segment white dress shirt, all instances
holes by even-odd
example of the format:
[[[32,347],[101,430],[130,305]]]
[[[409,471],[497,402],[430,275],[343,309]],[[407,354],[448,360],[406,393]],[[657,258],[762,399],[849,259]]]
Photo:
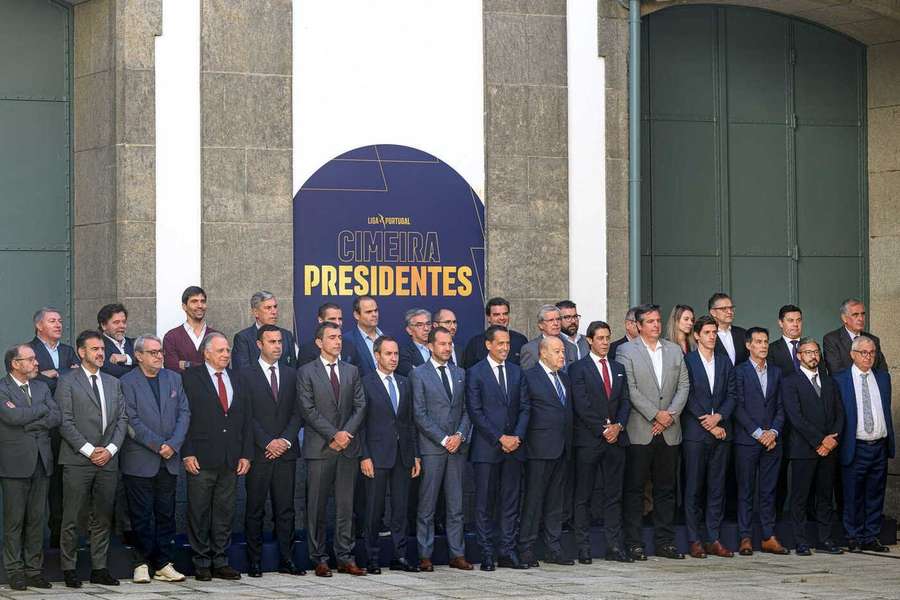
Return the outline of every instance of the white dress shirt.
[[[713,350],[711,359],[708,362],[703,353],[698,351],[703,366],[708,380],[710,392],[714,391],[715,379],[715,353]]]
[[[199,335],[195,335],[194,331],[190,324],[186,321],[183,326],[189,337],[198,351],[207,331],[207,327],[205,321]]]
[[[336,360],[332,363],[325,359],[325,357],[320,355],[320,359],[324,366],[325,367],[326,375],[330,380],[331,373],[331,369],[329,365],[334,364],[335,366],[334,370],[335,376],[340,384],[340,376],[339,369],[338,360]]]
[[[23,382],[19,381],[16,377],[10,374],[10,377],[18,388],[20,389],[24,386],[27,386],[28,390],[28,395],[31,396],[31,392],[30,385],[28,381]]]
[[[126,356],[126,360],[124,364],[129,366],[133,364],[131,356],[127,354],[125,347],[125,341],[124,339],[120,342],[113,337],[108,335],[104,333],[104,337],[112,342],[118,351],[118,353]]]
[[[500,383],[499,375],[499,371],[498,367],[503,365],[504,369],[504,379],[508,386],[508,374],[506,362],[500,363],[495,362],[489,354],[487,357],[488,362],[491,367],[493,374],[499,385]]]
[[[558,375],[558,371],[555,371],[549,368],[543,361],[539,361],[539,363],[545,372],[549,379],[554,390],[556,390],[556,384]],[[565,387],[562,381],[559,377],[559,382],[561,387],[563,391],[563,398],[568,401],[565,391]]]
[[[662,389],[663,359],[663,346],[661,342],[657,340],[655,349],[652,349],[642,337],[641,342],[647,351],[650,358],[659,388]]]
[[[731,331],[731,326],[727,330],[719,329],[717,332],[718,337],[722,343],[733,365],[734,365],[736,358],[736,352]]]
[[[265,376],[267,381],[270,381],[272,372],[270,370],[271,366],[275,368],[275,376],[278,387],[281,388],[281,382],[279,365],[277,361],[273,364],[268,364],[261,356],[258,362]],[[288,448],[292,447],[291,441],[285,438],[277,438],[284,441],[288,444]],[[256,327],[259,327],[258,322]]]
[[[396,374],[395,372],[388,374],[383,372],[380,368],[376,368],[376,372],[381,380],[386,392],[387,392],[389,399],[390,397],[390,385],[386,379],[390,376],[394,384],[394,388],[397,393],[398,401],[399,405],[399,387],[397,383]]]
[[[860,376],[863,372],[854,364],[851,371],[855,394],[857,419],[856,439],[866,441],[873,441],[887,437],[887,432],[880,392],[872,370],[868,371],[867,381],[874,425],[873,432],[869,433],[865,432],[863,413],[862,380]]]
[[[816,384],[812,387],[816,387],[817,384],[821,390],[821,381],[818,371],[812,371],[808,369],[801,364],[800,369],[803,374],[807,377],[811,384],[813,384],[813,378],[816,377]]]
[[[100,398],[102,432],[104,432],[109,425],[107,411],[104,388],[102,382],[99,369],[96,374],[91,374],[82,364],[81,369],[87,378],[88,384],[92,387],[91,377],[96,376],[97,387]],[[89,443],[85,443],[79,450],[80,453],[89,458],[90,458],[96,447]],[[115,444],[111,443],[105,447],[114,456],[118,449]]]
[[[226,391],[229,409],[231,407],[233,399],[233,389],[227,370],[222,369],[221,373]],[[214,388],[218,394],[218,379],[216,376],[217,371],[207,363],[204,363],[207,369]]]

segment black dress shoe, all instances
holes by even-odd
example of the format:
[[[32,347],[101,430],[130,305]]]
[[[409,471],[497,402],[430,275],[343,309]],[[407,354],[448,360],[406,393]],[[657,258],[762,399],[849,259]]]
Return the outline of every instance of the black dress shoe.
[[[674,559],[684,559],[685,555],[679,552],[674,545],[667,545],[657,548],[656,555],[663,558]]]
[[[526,565],[530,568],[540,568],[540,563],[533,554],[529,553],[523,554],[520,558],[521,562]]]
[[[278,572],[282,574],[286,574],[298,576],[306,576],[306,571],[296,566],[296,564],[291,561],[281,561],[278,568]]]
[[[836,544],[832,540],[827,540],[815,548],[817,553],[823,553],[827,554],[838,555],[843,554],[843,550]]]
[[[865,543],[861,546],[862,550],[872,552],[885,553],[890,552],[890,548],[882,544],[877,540],[873,540]]]
[[[496,569],[495,563],[492,557],[486,557],[481,560],[480,566],[480,570],[484,571],[489,572],[495,571]]]
[[[795,553],[798,556],[811,556],[812,554],[809,546],[805,544],[800,544],[796,546]]]
[[[642,546],[634,546],[630,548],[629,553],[631,557],[635,561],[647,561],[647,556],[645,551]]]
[[[565,566],[571,566],[575,564],[575,561],[562,555],[550,554],[544,560],[548,563]]]
[[[64,570],[63,573],[65,586],[71,588],[82,588],[82,583],[75,570]]]
[[[95,584],[111,586],[119,586],[120,584],[118,580],[111,576],[108,569],[102,569],[92,570],[90,578],[90,583]]]
[[[28,587],[43,589],[48,589],[52,588],[52,585],[43,575],[39,574],[38,575],[34,575],[26,577],[26,582]]]
[[[248,565],[247,573],[249,577],[258,578],[262,576],[262,571],[260,562],[256,561],[251,561]]]
[[[502,568],[509,568],[522,570],[530,568],[528,564],[521,561],[518,556],[514,554],[511,554],[507,556],[499,556],[497,563],[497,567]]]
[[[379,563],[369,563],[366,568],[366,573],[370,575],[380,575],[382,572]]]
[[[859,542],[855,540],[848,540],[848,552],[853,553],[858,553],[862,552],[862,548]]]
[[[198,581],[207,582],[212,580],[212,576],[210,568],[197,568],[195,571],[195,579]]]
[[[11,589],[17,591],[23,591],[27,590],[27,581],[25,575],[21,573],[17,573],[10,576],[8,580],[8,583]]]
[[[395,570],[407,572],[419,572],[419,566],[408,562],[406,558],[401,558],[392,560],[390,566],[390,570]]]
[[[592,564],[592,558],[589,550],[583,550],[578,552],[578,562],[581,564],[588,565]]]
[[[241,580],[241,574],[229,565],[218,567],[212,569],[212,576],[215,578],[227,580]]]
[[[633,563],[634,561],[630,554],[626,552],[622,549],[617,547],[613,547],[607,550],[605,557],[605,561],[613,561],[627,563]]]

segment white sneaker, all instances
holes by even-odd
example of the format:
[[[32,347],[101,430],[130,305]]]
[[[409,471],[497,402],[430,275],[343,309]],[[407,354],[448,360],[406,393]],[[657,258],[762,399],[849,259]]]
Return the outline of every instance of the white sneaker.
[[[133,583],[150,583],[151,581],[147,564],[141,564],[134,569],[133,578]]]
[[[168,563],[163,567],[155,572],[154,579],[158,581],[169,582],[180,582],[185,580],[185,575],[182,574],[175,569],[173,563]]]

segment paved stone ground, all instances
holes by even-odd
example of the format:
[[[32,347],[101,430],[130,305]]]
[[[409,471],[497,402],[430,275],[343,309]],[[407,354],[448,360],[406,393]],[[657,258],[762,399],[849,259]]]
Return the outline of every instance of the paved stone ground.
[[[432,574],[409,574],[384,571],[382,575],[359,578],[336,574],[330,579],[290,576],[267,573],[260,579],[243,578],[240,582],[199,583],[191,579],[182,584],[155,583],[139,585],[124,581],[119,588],[86,585],[79,591],[66,589],[60,582],[49,593],[13,592],[7,587],[0,588],[0,598],[36,600],[183,600],[201,598],[212,600],[244,600],[295,598],[319,598],[326,600],[353,598],[412,600],[522,597],[536,600],[544,598],[675,599],[709,599],[732,598],[870,600],[900,598],[900,560],[881,556],[859,555],[796,557],[774,557],[757,554],[752,557],[675,561],[651,558],[647,563],[628,565],[598,561],[590,566],[563,567],[552,565],[526,571],[499,570],[492,573],[477,571],[466,573],[439,566]],[[900,558],[900,547],[894,546],[891,555]]]

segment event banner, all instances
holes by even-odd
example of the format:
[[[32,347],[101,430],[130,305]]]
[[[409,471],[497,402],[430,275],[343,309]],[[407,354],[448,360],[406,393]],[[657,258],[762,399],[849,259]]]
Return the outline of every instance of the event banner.
[[[409,308],[452,309],[460,323],[455,340],[460,355],[467,340],[484,328],[484,205],[464,179],[446,163],[420,150],[398,145],[376,145],[355,149],[328,162],[306,181],[294,197],[294,295],[295,321],[301,343],[313,338],[317,307],[330,300],[343,308],[345,331],[354,325],[351,306],[355,296],[370,295],[378,300],[381,330],[402,340],[406,337],[403,316]]]

